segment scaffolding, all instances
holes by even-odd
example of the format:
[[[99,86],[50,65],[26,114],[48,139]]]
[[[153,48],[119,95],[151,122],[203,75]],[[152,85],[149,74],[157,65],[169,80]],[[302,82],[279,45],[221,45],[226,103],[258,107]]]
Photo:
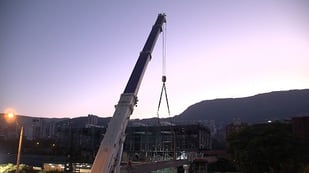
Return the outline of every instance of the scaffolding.
[[[186,157],[187,153],[198,152],[202,150],[206,150],[210,148],[210,131],[207,127],[200,125],[176,125],[172,126],[148,126],[128,127],[126,134],[127,134],[125,143],[124,150],[127,154],[129,160],[136,161],[151,161],[174,160],[187,159]]]

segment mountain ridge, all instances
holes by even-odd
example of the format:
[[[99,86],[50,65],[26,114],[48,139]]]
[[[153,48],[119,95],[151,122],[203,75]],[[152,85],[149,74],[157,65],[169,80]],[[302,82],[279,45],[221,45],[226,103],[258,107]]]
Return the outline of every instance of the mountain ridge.
[[[183,112],[175,117],[176,121],[199,120],[205,120],[226,121],[231,122],[234,118],[239,119],[246,122],[253,123],[262,122],[266,121],[270,119],[274,120],[279,119],[287,119],[298,115],[305,114],[309,114],[309,89],[303,89],[301,90],[275,91],[267,93],[263,93],[251,96],[238,98],[224,98],[209,100],[204,100],[200,102],[194,104],[190,106]]]

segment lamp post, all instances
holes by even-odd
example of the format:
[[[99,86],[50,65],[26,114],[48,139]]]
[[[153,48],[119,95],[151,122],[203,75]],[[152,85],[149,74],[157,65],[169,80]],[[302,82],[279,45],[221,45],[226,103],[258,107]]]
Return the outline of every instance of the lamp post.
[[[19,168],[20,160],[21,148],[22,144],[23,130],[23,125],[21,125],[20,134],[19,138],[18,151],[17,155],[16,168],[16,173],[19,173]]]
[[[7,118],[6,118],[8,122],[11,122],[15,120],[16,124],[21,127],[20,132],[19,138],[18,149],[16,164],[16,173],[19,173],[20,158],[21,152],[22,141],[23,133],[23,125],[19,124],[16,119],[16,115],[14,113],[10,112],[8,113],[7,114]]]

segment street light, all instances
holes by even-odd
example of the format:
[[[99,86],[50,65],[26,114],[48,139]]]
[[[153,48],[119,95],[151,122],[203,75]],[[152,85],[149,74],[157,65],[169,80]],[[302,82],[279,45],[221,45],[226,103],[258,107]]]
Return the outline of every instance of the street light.
[[[13,119],[15,115],[13,114],[15,113],[10,112],[8,114],[8,118],[12,119],[12,117]]]
[[[10,109],[5,110],[5,119],[8,123],[12,123],[15,122],[16,118],[15,114],[16,114],[14,110],[9,108]]]
[[[20,173],[19,172],[20,156],[22,143],[23,131],[23,125],[19,124],[16,119],[16,115],[12,112],[8,112],[7,115],[6,121],[7,120],[9,122],[11,122],[15,120],[16,124],[19,126],[21,126],[19,139],[18,150],[17,156],[16,167],[16,173]]]

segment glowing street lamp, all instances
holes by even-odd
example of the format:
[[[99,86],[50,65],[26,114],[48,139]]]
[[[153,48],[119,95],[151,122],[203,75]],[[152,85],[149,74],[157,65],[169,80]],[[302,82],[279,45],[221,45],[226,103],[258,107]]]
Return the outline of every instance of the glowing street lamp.
[[[16,121],[16,115],[12,112],[8,112],[6,118],[7,116],[6,120],[9,122],[11,122],[15,121],[18,126],[19,124],[21,126],[19,140],[18,151],[17,155],[16,168],[16,173],[20,173],[19,172],[20,156],[22,143],[23,131],[23,125],[21,125]]]
[[[5,120],[9,123],[13,123],[16,119],[15,113],[16,114],[14,110],[10,109],[6,109],[8,110],[5,110]]]
[[[15,114],[14,116],[14,113],[10,112],[8,114],[8,118],[10,119],[14,118]]]

